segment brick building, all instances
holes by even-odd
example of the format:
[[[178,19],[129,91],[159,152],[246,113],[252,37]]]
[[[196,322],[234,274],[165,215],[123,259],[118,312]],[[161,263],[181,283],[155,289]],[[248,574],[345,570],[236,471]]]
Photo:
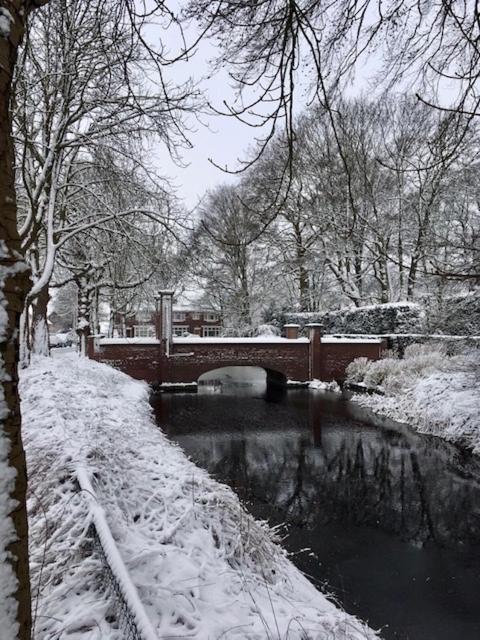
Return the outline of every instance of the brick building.
[[[174,306],[172,312],[172,331],[174,336],[181,337],[190,334],[200,337],[219,337],[223,329],[222,317],[219,313],[213,310],[199,307]],[[139,312],[134,318],[129,318],[126,330],[126,337],[140,337],[149,338],[155,336],[154,313]]]
[[[180,337],[186,334],[193,334],[202,337],[220,337],[223,328],[222,319],[219,313],[213,310],[195,307],[182,307],[173,305],[172,314],[172,327],[174,336]]]

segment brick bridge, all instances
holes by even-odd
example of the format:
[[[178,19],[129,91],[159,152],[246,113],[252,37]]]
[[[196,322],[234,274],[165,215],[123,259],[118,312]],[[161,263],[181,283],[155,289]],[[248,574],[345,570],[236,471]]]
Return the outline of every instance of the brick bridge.
[[[88,354],[90,358],[106,363],[138,379],[142,379],[153,385],[196,382],[202,374],[219,368],[233,366],[255,366],[265,369],[268,383],[284,383],[288,380],[305,381],[316,379],[328,381],[335,379],[340,381],[345,378],[345,369],[352,360],[362,356],[374,360],[379,359],[386,343],[380,339],[349,340],[322,335],[322,326],[317,324],[308,325],[308,338],[298,337],[299,325],[285,325],[286,337],[273,336],[253,338],[176,338],[172,336],[172,292],[160,292],[155,324],[156,338],[142,338],[110,339],[94,336],[89,337]]]

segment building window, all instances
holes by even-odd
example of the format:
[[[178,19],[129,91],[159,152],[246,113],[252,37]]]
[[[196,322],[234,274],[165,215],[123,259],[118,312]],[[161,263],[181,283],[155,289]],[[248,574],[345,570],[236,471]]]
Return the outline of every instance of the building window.
[[[134,337],[144,338],[148,338],[155,337],[155,327],[151,325],[134,325]]]
[[[192,320],[201,320],[202,318],[202,314],[198,312],[192,312],[191,315]]]
[[[173,336],[177,337],[181,337],[187,334],[189,334],[189,327],[187,326],[173,326]]]
[[[174,310],[173,315],[173,321],[176,322],[181,321],[185,321],[186,317],[186,313],[184,312],[175,312]]]
[[[221,329],[223,329],[219,326],[204,326],[203,329],[203,337],[219,337],[221,333]]]
[[[213,322],[218,321],[218,314],[212,313],[207,313],[205,316],[205,320],[208,322]]]

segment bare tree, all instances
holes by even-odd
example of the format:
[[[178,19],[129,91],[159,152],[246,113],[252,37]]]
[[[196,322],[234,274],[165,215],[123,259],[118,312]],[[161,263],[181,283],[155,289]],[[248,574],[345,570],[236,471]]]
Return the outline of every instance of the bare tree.
[[[20,428],[21,423],[19,402],[17,365],[19,357],[19,343],[18,334],[20,317],[29,286],[28,269],[23,259],[20,238],[18,233],[14,168],[14,151],[11,130],[10,104],[12,96],[12,84],[18,49],[23,38],[27,13],[42,3],[28,2],[21,0],[0,0],[0,202],[2,214],[0,218],[1,263],[0,282],[0,304],[2,308],[0,334],[1,403],[0,452],[0,479],[2,500],[8,500],[6,513],[2,507],[2,537],[0,543],[2,561],[0,568],[2,589],[0,606],[7,615],[3,616],[5,626],[2,631],[24,640],[30,638],[31,619],[26,502],[26,468]]]
[[[95,217],[87,214],[81,221],[75,213],[75,202],[81,190],[94,189],[81,178],[86,166],[98,160],[97,148],[142,161],[146,135],[155,136],[174,149],[183,139],[178,130],[180,115],[189,108],[189,86],[170,91],[167,98],[164,86],[139,80],[139,71],[149,71],[148,54],[134,24],[124,19],[124,8],[118,3],[107,3],[97,0],[54,0],[36,18],[30,26],[18,71],[14,119],[17,142],[22,215],[21,235],[25,251],[31,267],[34,283],[28,295],[25,322],[26,329],[31,315],[32,335],[28,346],[39,352],[46,352],[46,308],[48,301],[48,289],[58,249],[66,240],[86,226],[104,223],[110,216],[129,215],[135,212],[115,211],[104,202],[103,213]]]
[[[25,72],[15,76],[16,62],[27,22],[37,7],[48,3],[44,0],[0,0],[0,199],[2,214],[0,221],[1,261],[0,283],[1,325],[0,335],[1,377],[0,479],[2,496],[8,497],[6,512],[2,509],[1,555],[9,560],[0,564],[2,592],[0,605],[8,614],[5,619],[11,627],[1,629],[11,638],[30,639],[31,622],[26,505],[26,481],[25,462],[20,429],[21,424],[17,383],[18,377],[20,318],[30,288],[29,269],[25,261],[25,235],[19,232],[20,227],[16,199],[11,110],[15,91]],[[80,120],[76,108],[85,96],[83,90],[72,96],[73,82],[76,76],[86,77],[91,73],[90,86],[94,85],[93,76],[99,72],[98,66],[78,65],[74,56],[63,74],[62,98],[69,98],[74,108],[52,127],[42,129],[48,137],[34,149],[29,149],[32,165],[24,168],[32,169],[35,165],[33,189],[37,188],[37,179],[43,193],[53,187],[55,197],[61,185],[56,181],[70,172],[62,161],[78,155],[74,143],[67,152],[55,137]],[[183,132],[177,118],[178,98],[186,97],[184,89],[169,96],[170,89],[165,83],[161,69],[162,51],[156,51],[145,41],[144,30],[147,22],[172,16],[162,2],[155,2],[148,8],[131,0],[110,0],[97,5],[99,16],[110,14],[114,30],[130,25],[131,42],[140,42],[144,50],[143,63],[150,63],[156,72],[161,93],[164,116],[182,139]],[[45,47],[53,57],[57,52],[56,47],[65,44],[70,52],[75,51],[75,41],[68,35],[78,16],[61,10],[65,4],[57,3],[54,9],[55,15],[50,13],[52,29],[45,31]],[[32,200],[42,213],[39,218],[37,209],[27,210],[21,221],[32,232],[38,221],[48,244],[46,266],[50,264],[56,240],[53,214],[57,198]],[[83,141],[83,134],[89,132],[103,138],[102,119],[100,115],[93,130],[89,130],[89,117],[74,132],[63,139],[64,144],[76,138],[78,145]],[[133,96],[128,88],[116,104],[105,102],[103,116],[117,117],[122,102],[128,103]],[[88,34],[83,33],[83,42],[96,40],[101,49],[103,30],[96,28]],[[112,80],[106,68],[102,88],[113,89]],[[36,42],[39,63],[45,60],[41,43]],[[81,16],[92,3],[77,3]],[[58,34],[52,25],[55,21],[61,28]],[[108,51],[110,30],[104,43]],[[57,36],[64,36],[64,42],[58,42]],[[48,120],[47,109],[43,113],[43,118]],[[24,51],[29,51],[30,39]],[[35,116],[42,118],[39,110]],[[56,152],[51,157],[50,148]],[[54,119],[60,114],[55,111]]]
[[[238,188],[223,185],[208,194],[201,208],[201,223],[192,240],[192,257],[195,274],[209,301],[224,314],[226,321],[234,331],[241,334],[248,333],[259,319],[259,312],[264,302],[269,299],[271,289],[268,285],[269,271],[272,265],[268,249],[263,238],[255,244],[247,240],[255,234],[262,224],[257,214],[248,204],[248,197],[241,184]]]

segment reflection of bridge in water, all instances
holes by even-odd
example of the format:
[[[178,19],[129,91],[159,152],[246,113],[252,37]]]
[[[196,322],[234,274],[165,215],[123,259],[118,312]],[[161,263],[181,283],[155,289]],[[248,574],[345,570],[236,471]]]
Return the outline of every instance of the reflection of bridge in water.
[[[172,292],[160,292],[155,322],[156,337],[152,339],[144,338],[110,339],[93,336],[89,338],[88,356],[93,359],[110,364],[136,378],[145,380],[151,384],[196,382],[201,375],[215,369],[234,366],[253,366],[263,368],[267,373],[267,383],[282,384],[288,380],[305,381],[315,379],[324,380],[344,380],[346,367],[357,357],[366,357],[373,360],[379,359],[386,343],[378,338],[356,340],[331,337],[322,335],[322,326],[317,324],[308,325],[308,338],[299,337],[299,325],[285,325],[286,337],[271,336],[254,338],[173,338],[172,333]]]

